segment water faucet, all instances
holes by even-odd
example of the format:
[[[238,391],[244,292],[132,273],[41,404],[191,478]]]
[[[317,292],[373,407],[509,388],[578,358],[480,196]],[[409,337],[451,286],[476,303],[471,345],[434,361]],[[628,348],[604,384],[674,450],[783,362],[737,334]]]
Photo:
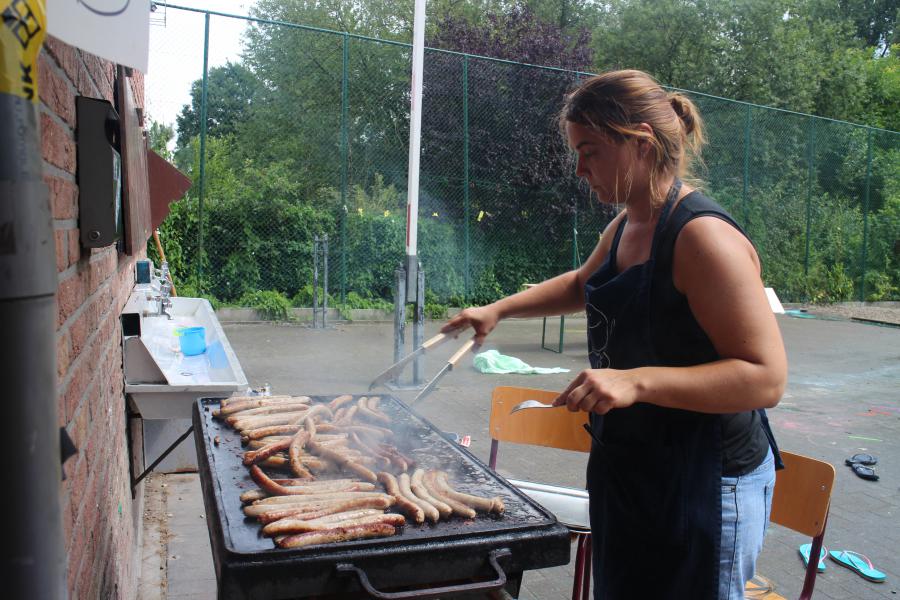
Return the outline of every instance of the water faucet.
[[[158,304],[157,316],[167,316],[170,321],[174,318],[171,313],[172,301],[170,297],[172,286],[169,276],[168,262],[162,262],[161,267],[158,273],[159,281],[159,294],[153,298]]]

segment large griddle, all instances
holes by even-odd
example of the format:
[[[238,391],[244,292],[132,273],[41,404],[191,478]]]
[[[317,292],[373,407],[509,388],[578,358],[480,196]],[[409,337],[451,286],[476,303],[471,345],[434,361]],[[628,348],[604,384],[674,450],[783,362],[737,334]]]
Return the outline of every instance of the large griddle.
[[[360,540],[296,549],[280,549],[260,534],[258,521],[244,517],[239,497],[242,492],[256,487],[241,459],[244,451],[238,433],[220,420],[212,419],[212,410],[220,405],[218,399],[200,399],[194,407],[193,416],[200,475],[220,598],[448,598],[458,596],[461,590],[506,590],[516,595],[522,571],[566,564],[570,556],[569,531],[556,518],[506,482],[465,449],[452,442],[434,426],[393,396],[382,396],[381,410],[391,416],[396,446],[422,468],[447,470],[458,490],[481,496],[502,496],[506,509],[502,515],[480,515],[471,521],[457,517],[434,524],[407,524],[397,536],[372,540]],[[329,401],[333,396],[313,396],[314,401]]]

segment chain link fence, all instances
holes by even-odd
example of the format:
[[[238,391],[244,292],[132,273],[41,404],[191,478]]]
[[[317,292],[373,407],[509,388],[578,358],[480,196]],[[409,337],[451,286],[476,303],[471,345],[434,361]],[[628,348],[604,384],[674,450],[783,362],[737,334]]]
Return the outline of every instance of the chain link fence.
[[[335,303],[390,301],[395,272],[404,255],[411,49],[409,45],[289,24],[157,5],[165,17],[151,31],[151,70],[147,88],[149,118],[172,123],[178,114],[179,144],[173,160],[193,178],[194,185],[160,229],[179,289],[210,295],[227,303],[248,303],[261,291],[276,291],[300,306],[309,306],[312,295],[312,237],[327,233],[330,243],[329,293]],[[574,175],[574,164],[559,132],[556,115],[565,93],[590,74],[533,66],[428,48],[425,53],[418,247],[430,303],[481,304],[577,266],[588,256],[616,210],[598,204]],[[709,139],[701,175],[707,192],[734,215],[757,245],[764,268],[764,280],[786,301],[899,300],[900,289],[900,134],[684,91],[700,107]],[[166,101],[175,82],[153,73],[154,58],[204,56],[213,67],[200,65],[194,77],[196,104],[182,111],[181,101]],[[216,44],[234,44],[236,23],[243,29],[241,53],[225,63]]]

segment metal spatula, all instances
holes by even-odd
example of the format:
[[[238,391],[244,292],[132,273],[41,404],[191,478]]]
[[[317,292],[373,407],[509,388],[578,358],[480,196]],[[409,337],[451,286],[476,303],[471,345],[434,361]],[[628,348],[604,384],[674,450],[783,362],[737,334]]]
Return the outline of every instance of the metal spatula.
[[[510,415],[522,410],[540,408],[560,408],[560,406],[555,406],[552,404],[546,404],[537,400],[527,400],[515,405],[510,412]]]

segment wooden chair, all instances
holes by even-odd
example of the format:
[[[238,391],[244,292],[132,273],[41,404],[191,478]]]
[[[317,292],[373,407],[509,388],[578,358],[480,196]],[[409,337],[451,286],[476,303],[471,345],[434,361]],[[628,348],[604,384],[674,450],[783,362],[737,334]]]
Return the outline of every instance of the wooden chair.
[[[588,422],[587,412],[573,413],[565,409],[555,410],[525,410],[510,416],[510,410],[521,401],[532,399],[549,402],[557,397],[558,392],[518,387],[500,386],[493,390],[490,420],[491,450],[489,464],[492,469],[496,469],[499,441],[542,446],[575,451],[588,452],[591,446],[591,440],[583,425]],[[512,484],[553,513],[562,524],[567,526],[577,542],[575,572],[572,596],[573,600],[589,600],[591,569],[591,539],[588,512],[588,496],[586,490],[525,481],[509,480]]]
[[[823,543],[835,474],[835,469],[830,463],[785,451],[781,452],[785,468],[776,472],[776,484],[774,492],[770,521],[811,537],[810,559],[807,566],[800,600],[809,600],[812,595],[817,574],[818,559]],[[747,597],[764,600],[785,600],[773,591],[763,594],[751,593],[748,587]]]

